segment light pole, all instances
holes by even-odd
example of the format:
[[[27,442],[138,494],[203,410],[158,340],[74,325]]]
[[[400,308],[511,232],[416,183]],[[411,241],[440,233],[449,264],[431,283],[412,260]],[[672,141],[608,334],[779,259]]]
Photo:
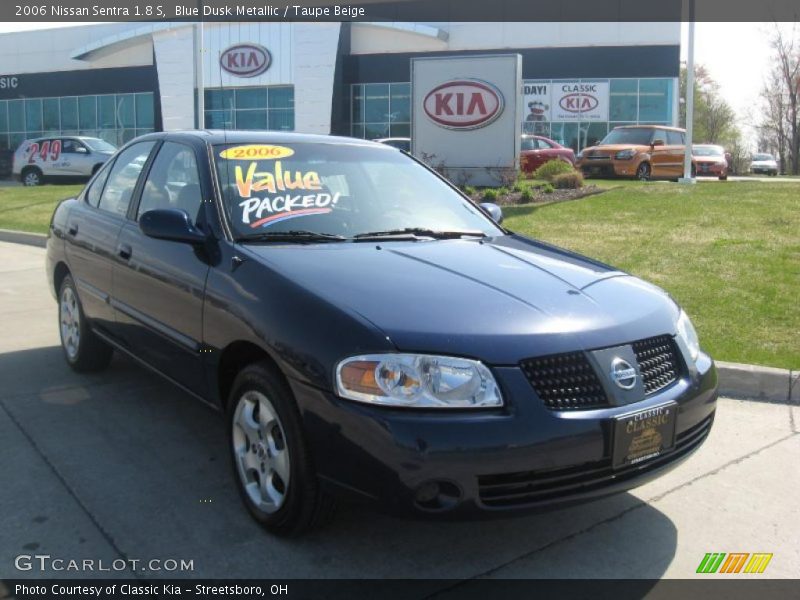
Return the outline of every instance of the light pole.
[[[691,175],[693,132],[694,92],[694,85],[695,81],[694,72],[694,40],[695,30],[694,0],[688,0],[688,40],[687,63],[686,104],[686,126],[684,160],[683,177],[678,180],[682,183],[687,183],[692,184],[697,182]]]

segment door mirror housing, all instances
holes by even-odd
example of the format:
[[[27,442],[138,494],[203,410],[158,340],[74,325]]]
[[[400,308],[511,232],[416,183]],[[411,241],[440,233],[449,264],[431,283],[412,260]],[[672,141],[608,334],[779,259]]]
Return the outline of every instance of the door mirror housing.
[[[504,218],[501,207],[494,203],[485,202],[480,204],[480,206],[498,225],[502,223]]]
[[[665,144],[664,140],[659,138],[652,140],[651,146],[653,147],[660,146],[664,146]]]
[[[191,244],[204,243],[206,235],[195,227],[186,211],[177,209],[155,209],[147,211],[140,216],[139,221],[140,230],[147,236],[153,238]]]

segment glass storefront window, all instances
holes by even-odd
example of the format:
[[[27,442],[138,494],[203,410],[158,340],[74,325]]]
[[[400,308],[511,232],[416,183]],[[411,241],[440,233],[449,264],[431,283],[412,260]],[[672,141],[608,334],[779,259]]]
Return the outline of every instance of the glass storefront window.
[[[389,121],[390,113],[389,103],[390,99],[389,92],[389,84],[365,84],[365,121],[368,123],[384,123]]]
[[[221,129],[273,130],[294,131],[294,88],[290,86],[273,86],[271,87],[259,87],[212,89],[205,89],[206,108],[204,122],[206,128]]]
[[[28,131],[40,131],[42,127],[42,103],[41,99],[29,99],[24,101],[25,105],[25,129]]]
[[[238,109],[262,109],[267,108],[267,88],[251,88],[249,89],[242,89],[236,90],[235,97],[235,107]]]
[[[154,101],[152,93],[140,93],[136,95],[136,126],[140,129],[152,129],[154,126]]]
[[[60,107],[61,125],[62,131],[77,131],[79,126],[78,123],[78,99],[75,97],[66,97],[60,99]]]
[[[112,95],[104,95],[97,98],[98,127],[101,129],[116,129],[116,113],[115,97]]]
[[[611,121],[619,121],[636,122],[638,118],[638,79],[618,79],[610,82],[609,116]]]
[[[79,114],[79,128],[82,130],[94,130],[97,126],[97,100],[96,96],[87,96],[78,98]]]
[[[641,79],[639,89],[639,122],[669,122],[672,111],[672,80],[666,79]]]
[[[401,82],[399,83],[355,84],[351,86],[351,135],[360,138],[372,139],[384,137],[410,137],[410,108],[411,100],[409,83]]]
[[[60,122],[60,107],[58,98],[47,98],[42,101],[43,119],[43,129],[49,133],[53,133],[57,134],[61,129]]]
[[[0,133],[4,133],[8,131],[7,105],[7,101],[0,101]]]
[[[126,94],[124,95],[117,95],[115,99],[116,107],[116,113],[117,125],[123,128],[133,128],[135,123],[135,102],[133,94]]]

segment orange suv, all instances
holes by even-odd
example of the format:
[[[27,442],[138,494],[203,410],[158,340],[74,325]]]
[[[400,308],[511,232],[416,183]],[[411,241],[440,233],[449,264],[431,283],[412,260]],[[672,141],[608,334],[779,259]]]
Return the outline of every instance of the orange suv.
[[[578,155],[576,166],[588,177],[616,177],[646,179],[675,179],[682,176],[685,147],[685,130],[673,127],[646,125],[616,126],[598,145],[586,148]]]

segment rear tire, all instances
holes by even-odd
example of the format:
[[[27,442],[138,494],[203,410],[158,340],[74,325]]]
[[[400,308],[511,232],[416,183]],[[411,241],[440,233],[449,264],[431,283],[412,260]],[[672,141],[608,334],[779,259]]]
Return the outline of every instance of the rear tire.
[[[281,536],[293,536],[320,527],[331,519],[333,512],[333,501],[320,487],[302,427],[300,415],[290,388],[274,367],[263,361],[246,367],[236,376],[227,405],[228,436],[234,474],[238,491],[252,517],[269,532]]]
[[[113,354],[113,349],[93,332],[83,312],[74,282],[70,275],[66,275],[63,280],[59,292],[59,329],[62,347],[67,362],[72,369],[78,372],[93,372],[105,369],[109,364]]]
[[[24,186],[33,187],[41,185],[44,183],[44,178],[40,169],[36,167],[25,167],[21,173],[21,180]]]

